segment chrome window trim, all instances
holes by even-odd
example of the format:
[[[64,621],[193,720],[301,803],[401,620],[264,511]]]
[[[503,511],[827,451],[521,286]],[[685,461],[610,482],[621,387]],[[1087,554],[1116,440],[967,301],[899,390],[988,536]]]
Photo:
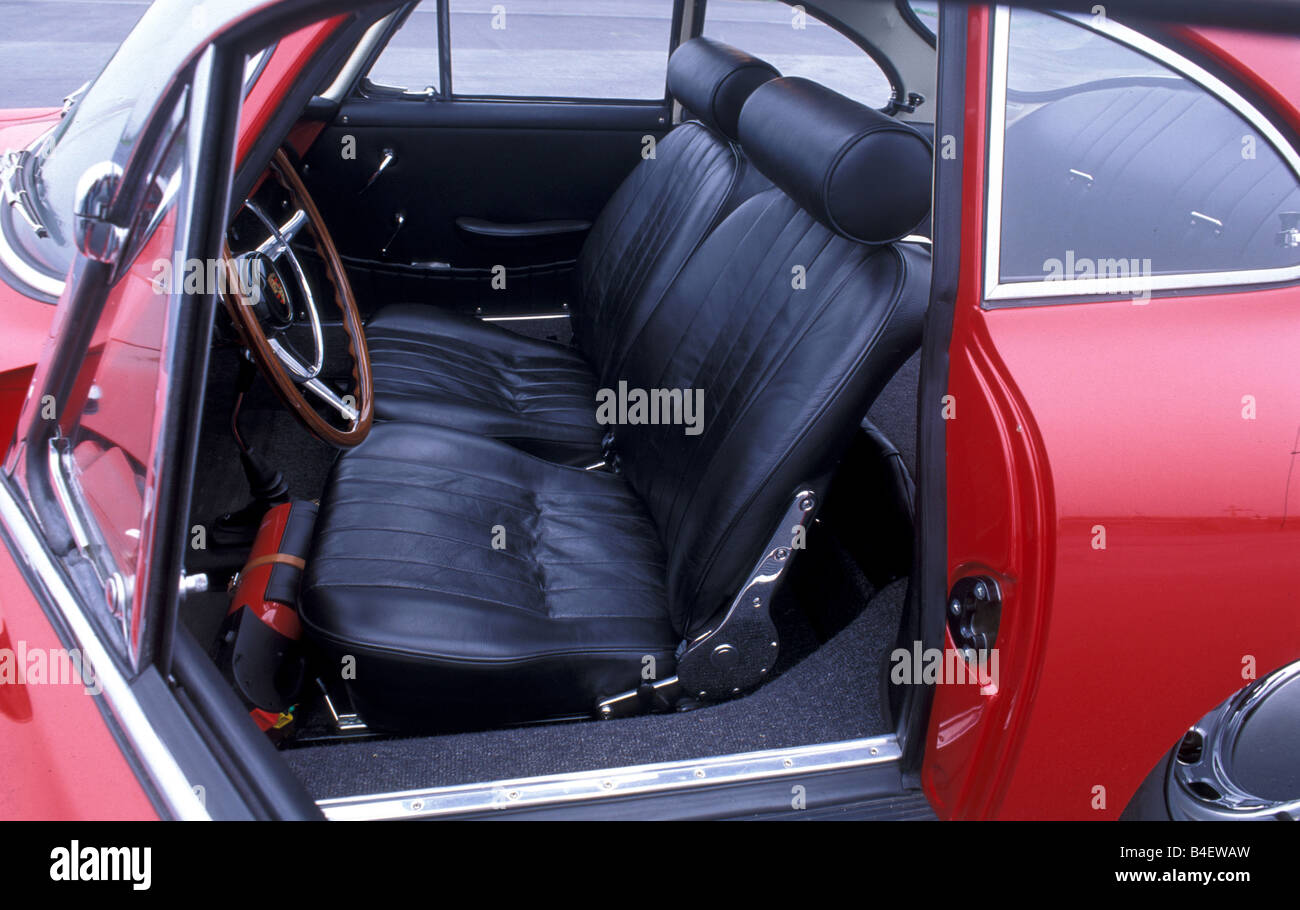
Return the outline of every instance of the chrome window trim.
[[[339,103],[343,101],[350,86],[354,83],[365,67],[367,59],[374,48],[383,38],[388,27],[398,12],[393,12],[377,21],[368,28],[335,79],[320,97],[334,103]]]
[[[807,774],[880,765],[899,761],[902,753],[895,735],[890,735],[784,749],[767,750],[678,761],[442,787],[321,800],[317,803],[328,820],[370,820],[431,818],[491,810],[529,808],[600,801],[605,799],[689,790],[710,786],[779,779]]]
[[[44,586],[51,602],[72,632],[72,643],[90,661],[102,690],[101,694],[157,793],[174,818],[184,820],[209,820],[210,815],[190,784],[171,751],[163,742],[145,714],[129,683],[97,635],[81,604],[46,551],[43,541],[14,495],[10,481],[0,478],[0,519],[10,536],[16,551],[13,555],[23,560]]]
[[[1126,277],[1004,282],[1000,281],[1000,250],[1009,49],[1010,9],[999,5],[994,11],[988,147],[988,173],[986,206],[984,302],[1106,295],[1114,298],[1135,297],[1153,291],[1172,291],[1292,282],[1300,279],[1300,265],[1270,269],[1195,272],[1139,278]],[[1222,101],[1268,141],[1300,181],[1300,155],[1284,136],[1254,105],[1216,76],[1162,44],[1133,29],[1103,17],[1099,19],[1083,14],[1061,14],[1057,17],[1110,38],[1170,68]]]

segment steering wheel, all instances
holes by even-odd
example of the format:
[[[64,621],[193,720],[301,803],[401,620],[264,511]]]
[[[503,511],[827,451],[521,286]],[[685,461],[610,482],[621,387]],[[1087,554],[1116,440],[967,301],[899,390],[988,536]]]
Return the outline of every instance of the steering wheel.
[[[250,198],[244,205],[266,231],[266,239],[249,251],[233,256],[227,243],[223,246],[228,278],[223,300],[242,342],[268,382],[306,428],[324,442],[342,448],[355,446],[367,436],[373,421],[373,385],[368,350],[357,304],[335,245],[314,202],[283,150],[277,150],[266,174],[288,192],[290,216],[279,224]],[[320,378],[326,355],[321,318],[314,289],[291,244],[304,227],[308,228],[325,269],[347,338],[347,348],[352,364],[352,390],[341,397]],[[315,352],[305,359],[293,346],[286,334],[294,323],[295,308],[306,314]],[[331,407],[346,425],[344,429],[320,414],[307,392]],[[290,296],[291,285],[297,293]]]

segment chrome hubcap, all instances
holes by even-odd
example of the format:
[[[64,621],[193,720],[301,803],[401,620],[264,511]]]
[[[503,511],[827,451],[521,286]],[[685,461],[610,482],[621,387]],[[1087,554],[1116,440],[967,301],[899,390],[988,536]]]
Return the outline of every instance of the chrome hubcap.
[[[1174,819],[1300,820],[1300,709],[1300,661],[1274,673],[1240,691],[1194,725],[1184,737],[1166,778],[1166,796]]]

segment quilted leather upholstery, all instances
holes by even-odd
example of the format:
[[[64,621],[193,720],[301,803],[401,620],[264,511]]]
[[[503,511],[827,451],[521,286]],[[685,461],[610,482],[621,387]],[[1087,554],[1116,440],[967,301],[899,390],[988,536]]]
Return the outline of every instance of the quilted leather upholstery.
[[[549,345],[516,341],[517,334],[489,323],[475,329],[433,307],[404,305],[382,309],[367,327],[374,377],[376,415],[381,419],[432,422],[498,438],[567,463],[588,463],[598,459],[600,432],[593,432],[596,387],[607,386],[649,311],[704,236],[741,201],[771,185],[749,165],[734,142],[705,123],[692,121],[678,125],[656,145],[654,156],[640,161],[603,209],[585,242],[576,267],[576,288],[571,307],[575,354]],[[717,84],[728,82],[726,114],[731,123],[745,95],[765,77],[777,74],[768,64],[725,45],[698,39],[679,48],[670,64],[679,87],[688,80],[704,81],[699,94],[709,98]],[[459,348],[464,356],[442,359],[439,350]],[[579,415],[570,405],[581,398],[588,413]],[[478,361],[473,371],[464,370],[465,357]],[[555,367],[537,390],[531,386]]]
[[[661,673],[670,675],[677,638],[666,617],[663,553],[656,530],[628,485],[617,475],[552,464],[493,440],[428,425],[391,423],[376,426],[367,440],[340,460],[317,523],[318,533],[304,579],[302,620],[314,640],[332,654],[357,658],[357,704],[370,724],[410,727],[414,718],[464,725],[591,711],[594,694],[619,691],[638,679],[646,655],[656,658]]]
[[[798,485],[827,477],[880,389],[919,345],[929,286],[930,254],[915,245],[866,246],[838,237],[775,189],[749,200],[712,233],[674,284],[643,331],[623,377],[630,387],[704,389],[703,433],[689,436],[679,428],[645,424],[617,426],[615,440],[626,478],[642,499],[668,547],[669,607],[675,627],[685,635],[698,630],[737,590]],[[806,269],[806,288],[795,289],[791,271],[798,265]]]
[[[501,441],[419,423],[380,424],[362,446],[341,456],[324,499],[305,583],[303,621],[316,642],[334,656],[358,656],[357,678],[348,684],[368,721],[399,728],[537,718],[593,709],[599,699],[639,686],[649,656],[659,679],[671,672],[673,645],[703,628],[736,592],[801,484],[822,490],[876,394],[919,344],[929,284],[929,253],[916,245],[855,243],[799,207],[783,189],[772,188],[746,201],[710,233],[637,327],[615,378],[639,389],[703,389],[704,421],[697,435],[674,423],[624,424],[615,432],[623,473],[588,472],[533,457]],[[818,106],[820,93],[804,90],[812,116],[838,117],[839,95]],[[496,527],[505,531],[505,548],[491,546]],[[928,159],[928,146],[916,142],[909,153]]]
[[[617,369],[631,339],[688,257],[708,233],[742,198],[767,185],[761,177],[745,180],[749,170],[738,148],[698,122],[687,122],[674,129],[657,146],[655,158],[641,162],[618,189],[590,232],[577,265],[578,287],[572,321],[575,342],[597,368],[602,387]]]
[[[565,463],[591,463],[598,456],[603,429],[595,422],[595,384],[591,368],[575,349],[502,330],[491,323],[419,305],[402,305],[385,308],[366,328],[377,395],[375,408],[380,419],[410,421],[472,428],[476,433],[502,439],[535,454]]]

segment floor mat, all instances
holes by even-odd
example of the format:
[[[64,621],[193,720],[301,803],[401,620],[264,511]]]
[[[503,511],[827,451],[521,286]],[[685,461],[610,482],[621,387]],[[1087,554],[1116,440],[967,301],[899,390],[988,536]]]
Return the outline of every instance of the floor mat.
[[[906,596],[906,579],[887,586],[874,596],[858,616],[826,644],[750,696],[702,709],[676,714],[438,736],[304,747],[283,752],[285,759],[317,799],[642,764],[850,739],[885,733],[890,727],[880,687],[880,669],[893,643]]]

